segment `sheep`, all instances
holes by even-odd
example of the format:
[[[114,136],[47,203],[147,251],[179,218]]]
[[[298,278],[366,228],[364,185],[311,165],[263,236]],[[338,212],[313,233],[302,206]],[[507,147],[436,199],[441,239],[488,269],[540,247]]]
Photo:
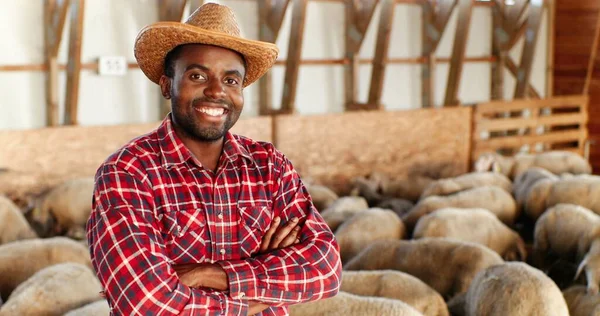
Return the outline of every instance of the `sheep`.
[[[394,212],[387,210],[372,208],[357,213],[347,220],[336,230],[335,235],[339,245],[342,262],[346,262],[371,243],[378,240],[395,240],[402,239],[405,234],[405,229],[401,220]]]
[[[0,245],[19,240],[37,238],[37,235],[31,227],[19,209],[11,200],[4,196],[0,195]]]
[[[365,197],[371,207],[377,205],[386,199],[393,198],[400,198],[414,202],[418,201],[425,188],[436,179],[429,177],[429,176],[416,173],[410,175],[406,175],[393,179],[378,172],[374,172],[368,178],[360,177],[354,179],[354,187],[353,194]]]
[[[30,221],[41,237],[51,237],[59,235],[64,235],[76,239],[81,239],[85,238],[85,226],[91,212],[93,191],[94,187],[94,179],[90,177],[68,180],[57,186],[51,189],[33,202],[33,209],[28,214]]]
[[[43,269],[37,272],[14,290],[7,301],[0,310],[0,316],[11,315],[46,315],[51,316],[55,315],[59,316],[74,309],[98,300],[102,286],[93,271],[87,266],[76,263],[60,263]]]
[[[445,316],[449,315],[448,309],[442,296],[426,284],[417,278],[408,274],[399,271],[389,270],[379,270],[375,271],[343,271],[340,291],[363,296],[368,296],[383,297],[395,299],[405,302],[426,316]]]
[[[466,291],[473,277],[481,270],[495,264],[499,264],[504,262],[500,256],[489,248],[478,244],[442,238],[426,238],[417,240],[378,241],[373,243],[353,258],[345,265],[344,270],[350,271],[355,270],[380,270],[391,269],[401,271],[415,276],[430,286],[447,299]]]
[[[562,203],[575,204],[580,205],[600,214],[600,177],[594,176],[574,176],[574,177],[555,179],[545,179],[537,181],[531,189],[525,201],[524,206],[525,214],[533,220],[537,220],[545,210],[555,205]]]
[[[388,199],[383,199],[380,203],[376,205],[377,208],[388,209],[392,210],[400,218],[414,207],[414,203],[410,201],[404,199],[398,198],[390,198]]]
[[[414,316],[423,315],[409,305],[399,300],[377,297],[365,297],[343,292],[339,292],[336,296],[324,299],[289,306],[289,316],[352,316],[375,315],[398,316]]]
[[[486,315],[520,315],[543,316],[562,316],[569,315],[568,307],[560,290],[552,280],[541,271],[522,262],[508,262],[503,264],[491,266],[481,271],[474,278],[465,294],[448,303],[451,311],[454,315],[465,315],[469,316]]]
[[[545,169],[538,167],[531,167],[525,171],[515,178],[513,185],[513,189],[512,193],[517,203],[517,209],[522,210],[527,197],[533,186],[539,181],[545,179],[550,179],[550,181],[558,180],[558,176]]]
[[[451,207],[460,208],[484,208],[489,210],[493,213],[505,224],[510,225],[515,221],[516,213],[516,204],[511,194],[500,188],[495,186],[484,186],[463,191],[447,196],[430,196],[418,202],[416,206],[401,218],[409,231],[412,231],[419,218],[441,208]]]
[[[314,205],[319,212],[321,212],[329,207],[332,203],[336,201],[339,197],[335,192],[326,186],[317,184],[307,184],[306,187],[308,191]]]
[[[445,196],[476,187],[487,186],[496,186],[501,188],[508,192],[512,192],[512,181],[502,174],[491,172],[472,172],[452,178],[441,179],[433,182],[425,189],[420,198],[423,199],[427,197],[436,195],[439,196]]]
[[[558,204],[545,212],[537,221],[535,226],[533,251],[536,266],[544,269],[546,265],[546,255],[550,252],[561,257],[576,261],[581,260],[575,276],[577,278],[584,268],[586,272],[588,290],[592,293],[598,293],[600,278],[600,216],[581,206],[569,204]]]
[[[340,198],[334,202],[325,210],[321,214],[324,220],[330,228],[334,232],[342,223],[356,213],[369,208],[367,201],[363,197],[353,196],[345,196]]]
[[[569,311],[569,315],[574,316],[600,316],[600,294],[589,294],[585,286],[576,285],[570,287],[562,292],[565,300],[568,306]]]
[[[45,267],[60,263],[69,262],[80,263],[92,267],[89,252],[87,248],[79,243],[66,237],[53,237],[45,239],[30,239],[17,241],[0,246],[0,296],[5,300],[16,287],[35,273]]]
[[[105,316],[110,314],[110,308],[106,300],[100,300],[95,302],[94,302],[73,310],[65,314],[64,316]]]
[[[512,157],[503,156],[496,153],[486,153],[480,156],[475,164],[475,170],[479,172],[494,170],[503,174],[513,180],[524,171],[531,167],[541,167],[555,174],[569,173],[576,174],[591,174],[592,170],[589,162],[578,154],[566,151],[550,151],[537,154],[520,153]]]
[[[503,223],[492,213],[485,209],[467,209],[445,208],[434,211],[418,220],[413,235],[414,240],[427,237],[445,237],[482,244],[498,253],[504,260],[511,261],[519,260],[524,262],[527,258],[527,254],[524,241],[518,234]]]

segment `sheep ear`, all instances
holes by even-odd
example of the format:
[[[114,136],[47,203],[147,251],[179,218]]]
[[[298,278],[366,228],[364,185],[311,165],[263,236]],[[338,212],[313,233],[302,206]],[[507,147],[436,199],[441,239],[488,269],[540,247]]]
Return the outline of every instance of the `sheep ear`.
[[[527,252],[526,247],[524,242],[520,237],[517,242],[517,248],[520,259],[518,260],[521,261],[526,262],[527,260]]]
[[[586,255],[578,267],[577,271],[575,275],[574,280],[577,280],[579,277],[581,273],[587,264],[588,262],[588,258]]]
[[[492,165],[492,171],[495,173],[502,173],[502,171],[500,165],[497,161],[494,161]]]

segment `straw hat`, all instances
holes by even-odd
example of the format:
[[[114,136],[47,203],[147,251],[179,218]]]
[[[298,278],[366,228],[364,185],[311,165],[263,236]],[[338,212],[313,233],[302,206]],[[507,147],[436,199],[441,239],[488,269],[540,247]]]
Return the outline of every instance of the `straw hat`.
[[[149,79],[158,84],[160,78],[164,72],[164,63],[167,53],[178,45],[195,43],[219,46],[233,50],[244,56],[246,63],[246,76],[243,84],[243,88],[257,80],[271,68],[275,61],[279,52],[277,46],[271,43],[246,39],[240,37],[240,30],[233,11],[226,6],[213,3],[207,3],[198,8],[184,23],[176,22],[158,22],[142,28],[135,41],[134,54],[140,68]]]

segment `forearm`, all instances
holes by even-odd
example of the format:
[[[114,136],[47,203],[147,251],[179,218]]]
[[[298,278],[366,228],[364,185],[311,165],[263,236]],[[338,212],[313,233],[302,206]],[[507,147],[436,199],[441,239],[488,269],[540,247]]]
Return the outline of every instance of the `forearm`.
[[[227,275],[221,266],[217,264],[203,263],[193,263],[191,264],[186,264],[173,266],[181,282],[186,285],[193,288],[209,288],[220,291],[225,291],[229,290],[229,285]]]

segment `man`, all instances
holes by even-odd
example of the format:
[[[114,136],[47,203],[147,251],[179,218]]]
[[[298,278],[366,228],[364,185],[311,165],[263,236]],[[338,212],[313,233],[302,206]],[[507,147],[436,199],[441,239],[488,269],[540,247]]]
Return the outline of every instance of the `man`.
[[[275,45],[241,38],[233,12],[225,6],[209,3],[196,10],[186,23],[160,22],[144,28],[135,41],[135,55],[141,69],[152,81],[160,85],[163,96],[171,101],[172,111],[155,131],[135,139],[108,158],[97,170],[92,212],[86,228],[93,266],[102,284],[113,314],[124,315],[244,315],[248,314],[277,315],[288,314],[285,306],[335,296],[339,289],[341,270],[339,248],[331,231],[317,212],[305,187],[288,159],[270,144],[231,134],[229,130],[238,120],[244,104],[243,88],[260,78],[273,64],[279,52]]]

